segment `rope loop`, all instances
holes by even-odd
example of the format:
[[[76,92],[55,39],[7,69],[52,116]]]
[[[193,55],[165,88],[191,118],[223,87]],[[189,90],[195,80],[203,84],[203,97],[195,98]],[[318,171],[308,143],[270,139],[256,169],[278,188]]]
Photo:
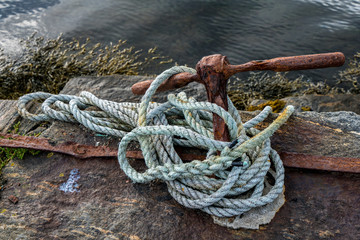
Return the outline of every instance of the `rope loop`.
[[[253,127],[266,118],[271,112],[271,108],[267,107],[251,120],[243,123],[238,112],[228,97],[229,111],[209,102],[199,102],[182,92],[176,95],[172,94],[168,95],[168,101],[164,103],[152,103],[151,99],[159,85],[175,74],[183,72],[197,73],[194,69],[181,66],[175,66],[161,73],[150,86],[140,103],[119,103],[101,99],[88,92],[81,92],[80,96],[62,95],[55,95],[39,92],[22,96],[19,100],[17,107],[20,115],[34,121],[43,121],[58,120],[70,122],[78,122],[90,129],[97,132],[122,138],[119,144],[118,159],[121,168],[129,178],[135,182],[144,183],[159,179],[166,182],[169,192],[175,200],[186,207],[199,209],[214,216],[221,217],[239,216],[253,208],[263,206],[274,201],[283,190],[284,180],[284,168],[279,156],[271,147],[269,138],[290,116],[295,109],[289,105],[272,124],[262,131],[257,130]],[[128,145],[132,141],[138,141],[142,150],[147,170],[140,172],[133,168],[126,157],[126,152]],[[204,149],[208,151],[207,158],[202,161],[194,159],[193,161],[184,163],[174,148],[175,145]],[[228,126],[231,142],[225,142],[213,140],[212,113],[219,115]],[[45,100],[42,104],[42,113],[36,114],[29,113],[26,109],[27,103],[35,100]],[[96,106],[98,110],[87,110],[91,106]]]

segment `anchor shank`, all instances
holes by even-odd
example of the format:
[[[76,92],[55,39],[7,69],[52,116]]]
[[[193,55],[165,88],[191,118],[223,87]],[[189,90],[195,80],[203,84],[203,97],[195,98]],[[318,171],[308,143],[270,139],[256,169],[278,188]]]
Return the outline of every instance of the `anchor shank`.
[[[228,79],[224,73],[224,67],[229,64],[226,57],[219,54],[203,57],[198,63],[196,67],[197,72],[200,77],[200,82],[204,84],[207,92],[208,102],[214,103],[228,111],[227,92],[226,88]],[[216,114],[213,114],[213,121],[214,139],[222,141],[230,141],[230,137],[228,128],[222,118]]]

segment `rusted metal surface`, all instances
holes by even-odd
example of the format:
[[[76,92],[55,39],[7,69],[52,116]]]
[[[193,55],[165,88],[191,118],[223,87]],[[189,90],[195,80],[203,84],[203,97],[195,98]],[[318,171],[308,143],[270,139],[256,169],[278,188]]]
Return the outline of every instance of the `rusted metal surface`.
[[[160,92],[173,89],[180,88],[185,86],[191,82],[200,80],[198,75],[185,72],[174,75],[160,85],[157,91]],[[132,92],[137,95],[143,95],[150,86],[153,81],[154,80],[147,80],[134,84],[131,88]]]
[[[226,74],[229,76],[239,72],[251,71],[260,70],[270,70],[278,72],[301,70],[322,68],[333,67],[337,67],[342,66],[345,62],[345,57],[343,53],[339,52],[332,53],[328,53],[307,55],[284,57],[280,57],[268,60],[257,60],[249,62],[244,64],[238,65],[228,65]]]
[[[83,145],[72,142],[57,143],[52,140],[44,138],[28,136],[24,136],[13,134],[0,134],[0,146],[5,147],[18,148],[22,148],[63,153],[79,158],[100,157],[110,157],[117,156],[117,151],[106,146],[93,146]]]
[[[224,74],[225,68],[229,63],[226,57],[219,54],[204,57],[197,63],[196,68],[197,72],[200,77],[200,83],[204,84],[207,92],[207,97],[209,102],[214,103],[221,107],[227,111],[228,110],[227,93],[227,82],[228,78]],[[214,139],[227,142],[231,140],[230,139],[229,131],[227,126],[221,117],[214,113],[213,120]]]
[[[112,148],[105,146],[99,146],[83,145],[72,142],[60,143],[57,144],[50,140],[45,138],[40,138],[28,136],[22,136],[10,134],[2,135],[0,133],[0,146],[4,147],[23,148],[56,152],[70,155],[81,159],[101,157],[117,157],[117,149]],[[323,156],[290,152],[280,152],[281,159],[286,167],[291,167],[309,169],[346,172],[360,173],[360,158],[339,157]],[[206,158],[206,154],[196,153],[194,149],[183,148],[177,147],[176,149],[182,160],[186,162],[194,160],[203,160]],[[126,155],[128,158],[143,159],[143,156],[141,150],[129,150]]]
[[[17,204],[18,202],[18,198],[16,196],[12,195],[11,194],[8,198],[8,200],[14,204]]]
[[[338,67],[343,65],[345,61],[345,57],[343,53],[339,52],[335,52],[333,53],[328,53],[307,55],[284,57],[280,57],[267,60],[259,60],[251,61],[247,63],[239,65],[232,65],[228,64],[224,65],[218,65],[222,68],[225,78],[228,78],[235,73],[248,71],[263,70],[270,70],[279,72],[286,71],[300,70],[333,67]],[[158,91],[170,90],[176,88],[184,86],[193,81],[197,81],[200,82],[200,77],[196,75],[180,73],[173,76],[159,87]],[[151,84],[152,80],[137,83],[132,86],[132,92],[137,95],[140,95],[144,94]]]
[[[16,135],[16,134],[0,134],[0,147],[22,148],[61,153],[73,156],[80,159],[102,157],[117,157],[117,149],[106,146],[94,146],[75,143],[70,141],[61,143],[57,143],[50,139],[37,137]],[[206,155],[202,155],[190,153],[184,149],[177,148],[180,157],[185,161],[190,161],[195,159],[200,160],[204,160]],[[126,155],[128,158],[143,159],[142,151],[136,150],[129,150]]]
[[[283,161],[285,166],[290,167],[309,169],[325,170],[332,171],[349,172],[356,173],[360,173],[360,158],[337,157],[323,156],[319,156],[306,154],[286,152],[280,152],[280,156]]]

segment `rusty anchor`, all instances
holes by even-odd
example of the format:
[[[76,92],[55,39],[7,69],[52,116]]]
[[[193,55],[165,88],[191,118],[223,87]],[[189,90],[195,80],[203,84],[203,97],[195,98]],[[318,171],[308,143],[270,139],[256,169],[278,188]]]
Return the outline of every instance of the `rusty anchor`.
[[[158,89],[158,91],[164,91],[185,86],[191,82],[195,81],[204,84],[207,92],[207,97],[209,102],[214,103],[228,111],[227,94],[227,82],[230,77],[235,74],[241,72],[259,70],[270,70],[279,72],[310,69],[342,66],[345,61],[344,53],[338,52],[333,53],[328,53],[286,57],[282,57],[266,60],[259,60],[251,61],[247,63],[239,65],[231,65],[226,56],[217,54],[204,57],[197,63],[196,68],[197,74],[183,73],[176,74],[163,83]],[[229,132],[225,123],[220,117],[214,114],[213,121],[214,139],[222,141],[230,141]],[[144,94],[151,84],[152,80],[137,83],[132,86],[132,93],[139,95]]]

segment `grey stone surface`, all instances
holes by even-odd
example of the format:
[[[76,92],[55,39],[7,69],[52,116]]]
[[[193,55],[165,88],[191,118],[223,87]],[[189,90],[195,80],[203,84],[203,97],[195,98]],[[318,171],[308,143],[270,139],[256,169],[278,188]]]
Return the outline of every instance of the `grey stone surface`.
[[[304,117],[304,118],[313,119],[317,119],[319,123],[323,125],[340,129],[343,131],[347,132],[351,132],[355,134],[356,134],[356,132],[360,134],[360,115],[356,113],[348,111],[338,111],[336,112],[323,112],[319,114],[320,113],[314,112],[304,112],[300,115]]]
[[[131,91],[131,86],[136,83],[141,81],[150,80],[154,79],[154,77],[140,76],[113,75],[111,76],[106,76],[96,77],[88,76],[75,78],[68,82],[64,88],[61,92],[65,94],[78,95],[82,91],[88,91],[96,95],[97,97],[113,101],[123,102],[121,101],[134,102],[140,102],[141,96],[134,95]],[[166,102],[168,93],[177,93],[183,90],[187,95],[195,97],[199,101],[206,101],[206,94],[205,87],[201,84],[193,82],[182,88],[171,91],[167,91],[158,93],[154,96],[153,100],[159,102]]]
[[[297,110],[301,111],[301,107],[310,107],[312,111],[321,112],[349,111],[356,112],[354,113],[360,114],[360,95],[350,94],[338,94],[336,95],[307,95],[296,97],[289,97],[282,99],[289,105],[294,105]]]
[[[325,112],[321,113],[315,112],[295,112],[288,120],[271,138],[272,142],[272,147],[279,152],[289,152],[320,156],[360,158],[360,148],[355,146],[360,146],[360,115],[350,112]],[[271,114],[266,120],[258,125],[258,129],[263,129],[275,120],[278,114]],[[242,111],[241,116],[244,121],[248,120],[255,116],[256,112],[250,112]]]

